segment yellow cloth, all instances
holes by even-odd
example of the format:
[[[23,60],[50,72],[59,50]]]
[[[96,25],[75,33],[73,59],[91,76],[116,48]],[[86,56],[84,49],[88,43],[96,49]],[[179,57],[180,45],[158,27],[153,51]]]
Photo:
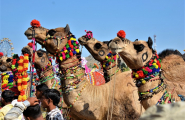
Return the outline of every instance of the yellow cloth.
[[[5,106],[1,109],[0,110],[0,120],[4,120],[4,117],[11,108],[13,108],[13,105],[11,104],[9,104]]]
[[[10,110],[14,107],[13,106],[12,104],[9,104],[5,106],[1,109],[0,110],[0,120],[4,120],[4,117],[8,112]],[[21,120],[22,118],[21,114],[18,119]]]

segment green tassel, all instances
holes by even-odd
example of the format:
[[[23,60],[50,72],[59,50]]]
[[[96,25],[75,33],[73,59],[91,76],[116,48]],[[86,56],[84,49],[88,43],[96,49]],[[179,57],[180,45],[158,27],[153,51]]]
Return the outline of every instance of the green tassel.
[[[66,54],[66,58],[69,58],[70,57],[69,54]]]
[[[143,70],[144,74],[147,75],[148,73],[148,71]]]
[[[19,64],[17,62],[15,65],[16,69],[17,68]]]
[[[76,46],[76,43],[74,41],[73,45]]]

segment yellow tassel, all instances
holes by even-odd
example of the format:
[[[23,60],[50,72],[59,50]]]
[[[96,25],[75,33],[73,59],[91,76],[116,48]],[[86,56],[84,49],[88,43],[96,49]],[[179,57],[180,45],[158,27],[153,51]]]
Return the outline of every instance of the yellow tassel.
[[[62,59],[64,58],[60,57],[60,61],[64,60]]]
[[[108,56],[104,57],[107,59],[108,59]]]
[[[157,63],[157,60],[155,58],[154,62]]]
[[[158,64],[154,63],[152,64],[156,66]]]
[[[139,76],[136,72],[135,77],[138,78],[139,78]]]
[[[71,37],[70,40],[72,40],[76,41],[76,38]]]
[[[158,65],[156,65],[155,68],[158,69]]]
[[[22,101],[25,101],[27,99],[26,95],[23,95],[22,97]]]
[[[81,51],[78,49],[76,49],[76,52],[79,53]]]
[[[19,102],[22,101],[22,96],[20,95],[19,94],[18,99]]]
[[[68,51],[69,50],[65,50],[64,53],[67,53]]]
[[[147,82],[144,80],[142,80],[142,84],[145,84]]]

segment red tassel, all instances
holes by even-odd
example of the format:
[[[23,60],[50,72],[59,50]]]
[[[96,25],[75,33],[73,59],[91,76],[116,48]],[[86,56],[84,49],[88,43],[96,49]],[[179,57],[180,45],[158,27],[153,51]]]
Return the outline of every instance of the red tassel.
[[[31,24],[32,27],[40,27],[41,25],[39,21],[35,19],[33,20],[32,20],[30,24]]]
[[[73,56],[73,53],[71,52],[68,54],[71,56]]]
[[[126,34],[125,31],[121,30],[117,33],[117,36],[121,38],[125,38]]]

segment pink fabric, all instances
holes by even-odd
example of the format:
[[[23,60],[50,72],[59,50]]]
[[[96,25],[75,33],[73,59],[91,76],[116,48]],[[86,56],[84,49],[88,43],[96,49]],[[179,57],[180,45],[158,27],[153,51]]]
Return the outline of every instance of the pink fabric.
[[[87,67],[87,66],[85,63],[85,72],[88,73],[92,71]]]

